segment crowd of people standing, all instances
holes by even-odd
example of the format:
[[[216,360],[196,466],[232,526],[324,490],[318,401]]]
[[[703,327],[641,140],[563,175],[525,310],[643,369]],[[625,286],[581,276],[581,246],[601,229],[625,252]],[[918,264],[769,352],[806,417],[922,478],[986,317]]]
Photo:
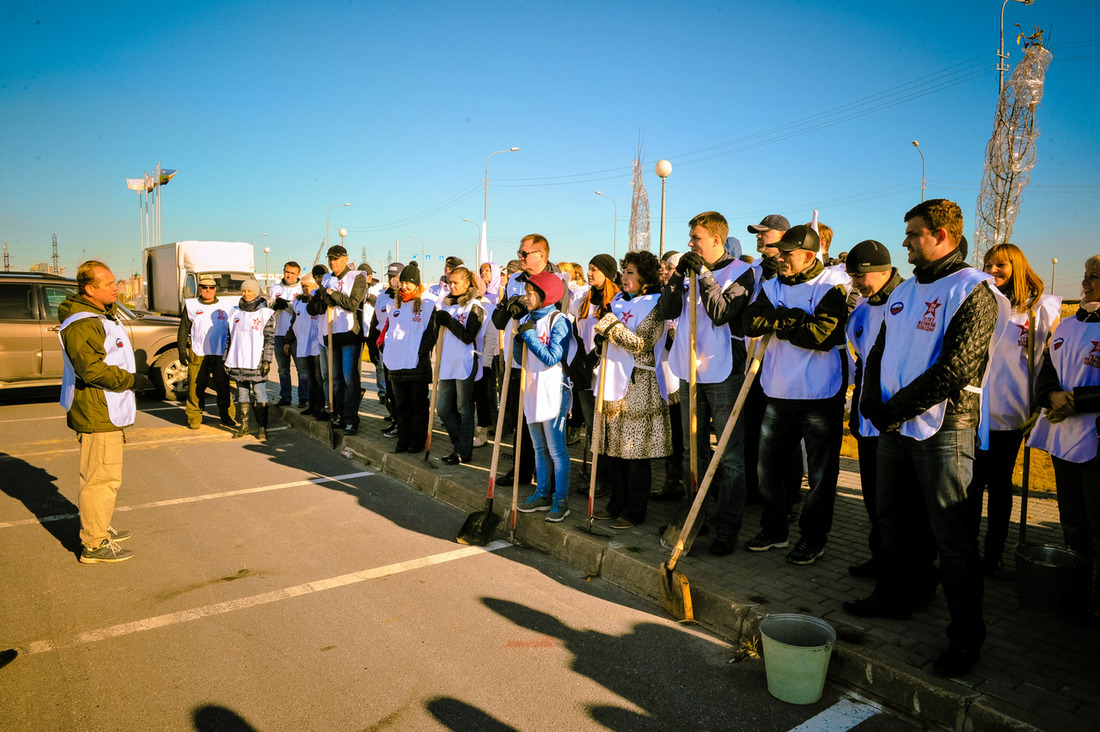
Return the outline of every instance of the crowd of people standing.
[[[200,424],[207,385],[216,389],[220,418],[244,436],[251,413],[262,438],[267,425],[266,382],[272,360],[278,367],[280,406],[291,406],[290,365],[298,369],[298,408],[350,435],[358,433],[363,348],[376,365],[377,391],[389,417],[383,427],[398,453],[423,451],[429,432],[429,387],[437,382],[437,410],[453,449],[441,460],[453,466],[471,461],[474,449],[488,443],[494,412],[503,408],[516,430],[516,466],[496,481],[531,486],[519,509],[557,523],[568,515],[570,423],[596,442],[598,495],[606,500],[593,517],[620,531],[645,523],[649,500],[689,500],[712,457],[712,438],[737,419],[705,505],[713,555],[786,549],[790,565],[809,566],[825,553],[832,525],[845,413],[858,447],[871,559],[848,570],[875,583],[869,596],[843,603],[852,616],[904,619],[926,607],[941,586],[949,607],[948,644],[934,668],[947,677],[968,673],[984,642],[983,582],[1002,571],[1013,488],[1011,471],[1023,442],[1052,453],[1066,543],[1089,559],[1093,579],[1100,564],[1100,505],[1097,431],[1100,385],[1100,254],[1086,261],[1081,307],[1060,323],[1061,299],[1049,295],[1019,247],[1004,243],[987,251],[982,270],[967,265],[962,213],[954,202],[935,198],[906,212],[904,247],[914,275],[903,279],[882,242],[862,240],[838,261],[826,258],[833,231],[818,222],[795,225],[776,213],[747,228],[756,237],[758,258],[741,252],[722,214],[706,211],[690,220],[685,252],[630,251],[620,262],[601,252],[587,263],[553,263],[547,238],[535,233],[521,238],[516,260],[473,267],[448,256],[441,281],[425,286],[417,262],[391,264],[377,283],[370,265],[353,268],[342,245],[328,249],[328,264],[300,278],[301,266],[290,261],[265,299],[254,281],[245,282],[239,302],[221,304],[203,281],[197,298],[188,301],[179,336],[179,354],[190,370],[188,425]],[[741,543],[745,506],[762,503],[760,525]],[[1100,622],[1100,588],[1094,578],[1086,622]],[[653,485],[651,460],[665,461],[666,483]],[[978,541],[984,494],[988,496],[984,552]],[[749,361],[757,359],[760,373],[746,385]],[[733,410],[742,390],[749,396],[739,416]],[[230,403],[228,374],[237,383],[236,404]]]

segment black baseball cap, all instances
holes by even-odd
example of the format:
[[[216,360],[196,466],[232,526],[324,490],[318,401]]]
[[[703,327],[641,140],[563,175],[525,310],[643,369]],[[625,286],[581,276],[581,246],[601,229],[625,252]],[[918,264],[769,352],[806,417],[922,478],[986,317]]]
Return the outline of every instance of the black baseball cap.
[[[788,231],[791,227],[788,219],[780,215],[772,214],[764,217],[758,225],[749,225],[747,228],[749,233],[756,234],[767,230]]]
[[[791,251],[801,249],[814,252],[820,251],[820,239],[818,233],[809,226],[805,225],[798,225],[788,229],[774,246],[781,251]]]
[[[327,254],[327,258],[332,258],[344,256],[347,256],[347,252],[346,248],[340,245],[334,245],[328,249]]]

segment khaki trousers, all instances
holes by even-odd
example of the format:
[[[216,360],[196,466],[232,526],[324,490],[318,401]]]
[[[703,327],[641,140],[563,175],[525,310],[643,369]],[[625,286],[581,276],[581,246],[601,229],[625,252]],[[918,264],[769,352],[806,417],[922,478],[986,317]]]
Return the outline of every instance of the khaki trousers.
[[[196,356],[193,351],[189,351],[189,365],[188,396],[185,408],[185,415],[190,426],[201,426],[205,403],[205,394],[209,385],[214,387],[220,417],[232,419],[235,417],[235,410],[230,398],[230,382],[224,366],[224,356]]]
[[[122,431],[97,433],[77,433],[80,444],[80,477],[78,507],[81,525],[80,538],[83,545],[89,548],[96,548],[108,535],[108,527],[111,522],[118,489],[122,481],[124,435]]]

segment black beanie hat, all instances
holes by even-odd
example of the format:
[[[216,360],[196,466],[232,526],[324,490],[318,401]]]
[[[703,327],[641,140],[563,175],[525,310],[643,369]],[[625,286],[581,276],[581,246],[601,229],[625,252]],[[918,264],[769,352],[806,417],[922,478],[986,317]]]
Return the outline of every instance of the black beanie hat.
[[[617,281],[618,275],[616,263],[613,257],[607,254],[599,254],[590,259],[590,265],[593,265],[604,274],[606,278],[614,282]]]
[[[421,279],[418,265],[416,261],[413,261],[404,267],[399,276],[399,282],[409,282],[417,286],[421,285]]]

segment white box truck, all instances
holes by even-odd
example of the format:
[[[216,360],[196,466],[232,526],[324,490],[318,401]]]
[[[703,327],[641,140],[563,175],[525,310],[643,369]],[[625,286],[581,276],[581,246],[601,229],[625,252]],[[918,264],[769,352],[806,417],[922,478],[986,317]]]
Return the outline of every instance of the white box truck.
[[[217,297],[239,298],[241,283],[255,276],[254,251],[252,244],[244,242],[210,241],[182,241],[147,248],[145,265],[146,285],[146,309],[155,313],[180,316],[185,299],[197,296],[199,276],[211,275],[217,283]]]

